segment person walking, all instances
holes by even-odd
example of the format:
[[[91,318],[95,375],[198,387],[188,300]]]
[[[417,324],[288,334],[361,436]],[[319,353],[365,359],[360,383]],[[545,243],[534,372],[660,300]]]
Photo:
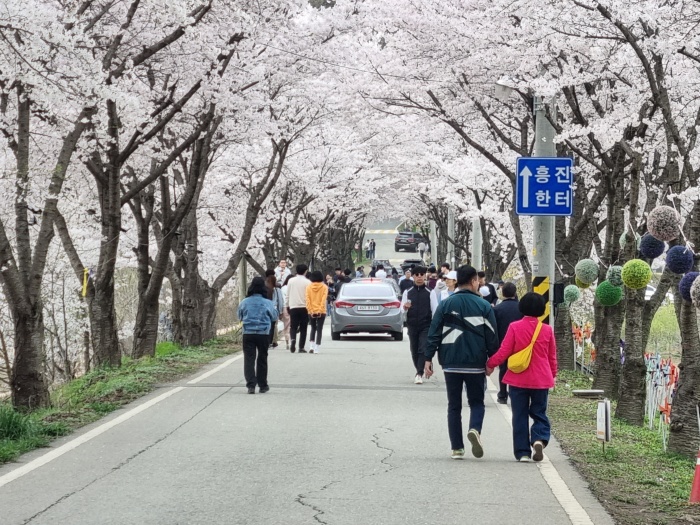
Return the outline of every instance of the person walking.
[[[243,325],[243,337],[242,342],[244,358],[244,373],[248,394],[255,394],[255,387],[258,386],[261,394],[269,391],[268,379],[268,362],[269,333],[272,323],[276,322],[277,316],[272,301],[267,298],[268,292],[265,281],[262,277],[255,277],[252,281],[245,299],[238,305],[238,317]]]
[[[290,334],[291,320],[290,315],[288,309],[284,305],[288,304],[287,301],[288,283],[292,277],[291,275],[288,275],[282,284],[281,290],[282,294],[283,301],[283,305],[281,317],[283,324],[283,334],[285,341],[287,350],[290,350]]]
[[[374,239],[371,239],[370,242],[370,259],[376,259],[376,243]]]
[[[425,284],[426,268],[418,266],[414,268],[413,277],[413,286],[403,293],[401,305],[406,312],[406,321],[411,353],[416,373],[414,379],[414,384],[422,384],[423,380],[426,348],[428,333],[431,324],[432,314],[430,306],[430,291]]]
[[[431,291],[431,310],[434,316],[439,304],[450,296],[456,291],[457,279],[457,271],[450,271],[447,275],[444,280],[440,279],[437,281],[435,289]]]
[[[413,287],[414,283],[414,279],[413,279],[411,271],[407,269],[405,272],[403,277],[399,280],[399,284],[400,290],[402,294],[407,290]]]
[[[503,344],[508,328],[513,322],[521,320],[524,317],[520,310],[515,283],[509,282],[502,286],[503,301],[494,307],[494,312],[496,320],[499,341],[499,345]],[[497,402],[501,404],[507,404],[508,396],[508,388],[503,379],[507,371],[507,363],[505,362],[499,366],[499,391],[497,395]]]
[[[281,290],[277,286],[277,282],[275,276],[275,272],[267,269],[265,278],[266,286],[268,290],[268,297],[272,302],[277,314],[277,318],[273,324],[270,331],[270,346],[274,348],[278,347],[277,338],[277,321],[281,318],[281,313],[284,309],[284,298]]]
[[[484,271],[478,271],[480,289],[484,287],[488,288],[488,293],[484,295],[485,300],[493,306],[497,304],[498,300],[498,296],[495,287],[490,283],[486,282],[486,275]]]
[[[381,264],[380,263],[377,267],[377,271],[375,273],[375,277],[381,279],[385,279],[387,278],[387,274],[383,265]]]
[[[548,324],[543,324],[539,318],[545,313],[545,302],[542,296],[530,291],[520,300],[519,309],[525,318],[510,324],[503,342],[498,352],[487,361],[487,373],[492,372],[494,368],[507,361],[509,357],[532,344],[532,353],[530,363],[524,371],[516,373],[509,369],[502,380],[510,386],[509,393],[511,401],[514,457],[517,461],[526,462],[533,460],[538,462],[543,460],[543,451],[550,439],[550,423],[546,412],[547,408],[549,389],[554,387],[557,373],[557,352],[553,328]],[[533,421],[532,426],[528,428],[530,417]]]
[[[335,285],[332,276],[329,274],[326,275],[325,283],[328,289],[327,298],[327,302],[326,313],[327,317],[330,317],[333,304],[332,304],[335,300]]]
[[[328,294],[328,287],[323,281],[323,274],[319,271],[313,271],[310,276],[311,283],[306,289],[306,299],[307,311],[310,318],[311,331],[310,332],[310,348],[309,353],[319,353],[320,351],[323,328],[326,317],[326,310]]]
[[[285,305],[288,309],[290,317],[290,337],[291,341],[290,350],[293,354],[296,350],[296,346],[297,332],[300,336],[299,341],[299,353],[306,353],[305,346],[309,317],[306,307],[306,288],[310,285],[310,281],[306,277],[308,267],[304,264],[299,264],[296,268],[296,276],[289,280]]]
[[[463,459],[465,454],[462,424],[462,391],[466,390],[467,398],[470,409],[469,428],[467,438],[471,445],[472,454],[477,458],[483,457],[484,452],[481,440],[481,434],[485,410],[484,402],[487,358],[496,353],[498,346],[495,317],[491,306],[479,296],[477,270],[465,264],[457,269],[458,291],[440,303],[430,326],[425,358],[425,373],[429,377],[434,373],[432,359],[436,353],[444,372],[448,401],[448,429],[453,459]]]
[[[420,243],[419,241],[417,248],[420,255],[420,258],[423,259],[425,251],[426,251],[426,246],[425,242],[421,241]]]
[[[274,274],[277,283],[283,283],[287,277],[291,275],[291,270],[287,267],[287,263],[286,259],[280,259],[278,266],[274,270]]]

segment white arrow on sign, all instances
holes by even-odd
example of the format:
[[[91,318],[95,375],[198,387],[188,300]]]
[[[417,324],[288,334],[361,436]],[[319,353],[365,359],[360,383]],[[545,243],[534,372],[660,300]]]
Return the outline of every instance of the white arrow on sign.
[[[522,185],[523,191],[522,202],[523,208],[529,208],[529,179],[533,174],[526,165],[519,175],[523,177],[523,181]]]

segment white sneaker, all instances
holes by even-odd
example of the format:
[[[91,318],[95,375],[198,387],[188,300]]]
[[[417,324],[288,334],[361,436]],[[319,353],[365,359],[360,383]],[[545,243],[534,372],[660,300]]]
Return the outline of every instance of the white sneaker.
[[[423,382],[423,377],[418,374],[416,374],[414,381],[415,384],[422,384]]]
[[[320,346],[322,345],[318,344],[316,345],[315,346],[315,352],[316,354],[320,353]]]

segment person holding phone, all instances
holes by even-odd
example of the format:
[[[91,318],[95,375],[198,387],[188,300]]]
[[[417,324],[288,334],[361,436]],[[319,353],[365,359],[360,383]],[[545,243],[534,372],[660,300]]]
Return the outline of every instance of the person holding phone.
[[[425,360],[425,353],[430,325],[432,318],[430,291],[426,285],[426,278],[427,268],[418,266],[413,269],[413,286],[402,294],[402,307],[406,313],[406,323],[408,330],[410,349],[416,373],[414,379],[414,384],[422,384],[423,380]]]

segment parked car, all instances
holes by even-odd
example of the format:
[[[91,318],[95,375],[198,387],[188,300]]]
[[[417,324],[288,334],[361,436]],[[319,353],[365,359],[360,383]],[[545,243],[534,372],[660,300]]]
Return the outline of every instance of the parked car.
[[[416,266],[426,266],[426,264],[423,259],[415,258],[411,258],[413,259],[405,259],[401,265],[401,266],[402,273],[405,273],[406,269],[411,269]]]
[[[376,268],[377,266],[382,265],[387,273],[388,274],[390,274],[393,267],[393,266],[390,261],[391,260],[384,260],[374,259],[371,264],[371,266]]]
[[[354,282],[385,283],[390,285],[394,290],[398,299],[402,298],[402,294],[399,286],[396,281],[392,278],[388,277],[386,279],[382,279],[367,277],[360,278],[356,278],[351,281]]]
[[[429,240],[420,233],[414,232],[399,232],[395,238],[394,243],[394,248],[396,252],[403,250],[417,252],[419,243],[423,242],[427,244]]]
[[[393,336],[394,340],[399,341],[403,340],[403,314],[400,301],[397,296],[396,288],[388,280],[380,279],[357,279],[343,285],[335,302],[331,314],[331,334],[332,340],[340,340],[342,334],[367,332],[372,333],[387,333]]]
[[[645,301],[650,301],[656,291],[656,287],[650,284],[646,286],[645,295]],[[669,302],[673,303],[674,299],[673,292],[669,290],[666,294],[665,300]]]

